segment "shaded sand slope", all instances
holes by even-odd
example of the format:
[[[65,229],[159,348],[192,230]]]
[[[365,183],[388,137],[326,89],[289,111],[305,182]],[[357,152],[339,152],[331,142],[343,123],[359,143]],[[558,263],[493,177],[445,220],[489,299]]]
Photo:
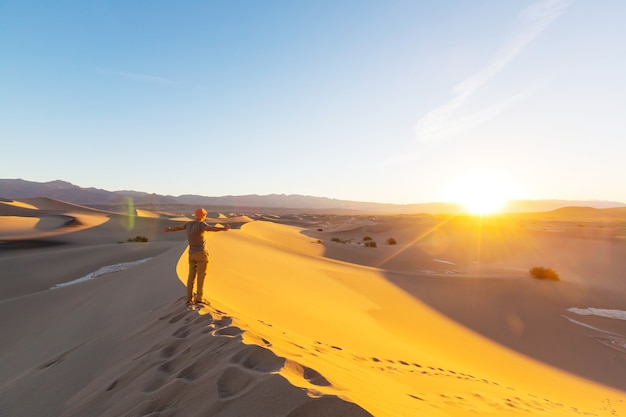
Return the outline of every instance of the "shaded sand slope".
[[[622,294],[585,288],[574,284],[537,281],[527,277],[517,278],[443,277],[439,278],[425,277],[420,278],[397,274],[387,274],[387,278],[393,283],[449,317],[489,338],[523,354],[580,376],[626,391],[626,320],[574,314],[568,309],[577,308],[583,309],[596,308],[618,311],[626,311],[626,300]]]
[[[310,417],[324,415],[365,417],[369,414],[353,404],[331,397],[313,399],[278,375],[285,361],[264,348],[241,343],[241,330],[233,326],[230,319],[222,314],[209,315],[187,310],[184,304],[184,287],[176,278],[174,267],[185,247],[183,234],[161,233],[161,226],[173,224],[160,218],[133,219],[135,228],[127,228],[129,216],[93,212],[106,220],[83,230],[70,233],[62,227],[56,229],[54,239],[11,240],[0,247],[0,412],[0,416],[188,416],[261,416]],[[84,281],[75,281],[103,267],[138,260],[144,261],[128,269],[112,269],[105,275]],[[129,232],[153,236],[150,243],[115,243]],[[25,205],[14,206],[39,212],[18,213],[20,217],[43,216],[42,210]],[[68,206],[53,201],[54,213],[67,213]],[[49,288],[69,282],[75,283],[54,289]]]
[[[57,285],[81,278],[105,266],[151,258],[179,244],[178,242],[150,242],[146,243],[106,244],[89,245],[76,247],[67,245],[55,246],[51,249],[31,251],[10,251],[14,256],[9,256],[5,251],[0,259],[0,268],[2,275],[0,282],[0,300],[26,296],[33,293],[45,291]]]
[[[280,373],[296,385],[306,388],[310,395],[331,394],[353,401],[376,416],[439,415],[561,415],[626,415],[626,393],[579,378],[509,350],[452,321],[388,281],[385,271],[319,257],[319,244],[311,238],[300,235],[301,229],[264,222],[255,222],[243,226],[242,230],[211,236],[212,270],[204,292],[213,299],[213,307],[207,311],[217,315],[217,308],[232,317],[234,324],[244,330],[243,339],[248,343],[269,347],[276,354],[287,359]],[[186,278],[186,262],[184,254],[177,267],[179,277]],[[579,330],[575,325],[561,330],[567,332]],[[557,351],[566,347],[556,345],[545,347]],[[528,304],[527,309],[544,308]],[[288,249],[282,242],[291,242]],[[576,345],[565,348],[576,350]]]
[[[60,415],[66,401],[100,373],[122,360],[127,360],[137,346],[147,341],[130,337],[136,330],[158,318],[157,310],[162,304],[171,303],[174,293],[181,291],[181,284],[173,280],[157,278],[160,270],[159,262],[148,262],[135,268],[78,285],[35,293],[18,299],[0,301],[0,332],[3,336],[3,342],[0,348],[0,374],[2,378],[0,385],[0,414],[9,416],[51,416]],[[179,257],[180,249],[174,248],[162,255],[161,262]]]
[[[264,416],[309,417],[325,415],[364,417],[369,415],[356,406],[333,397],[314,399],[275,374],[285,362],[266,349],[241,343],[241,330],[231,325],[231,319],[220,314],[210,315],[187,310],[180,295],[185,289],[175,277],[173,268],[184,247],[177,246],[139,266],[80,284],[36,293],[19,299],[0,301],[0,331],[3,336],[0,353],[0,415],[5,416],[180,416]]]

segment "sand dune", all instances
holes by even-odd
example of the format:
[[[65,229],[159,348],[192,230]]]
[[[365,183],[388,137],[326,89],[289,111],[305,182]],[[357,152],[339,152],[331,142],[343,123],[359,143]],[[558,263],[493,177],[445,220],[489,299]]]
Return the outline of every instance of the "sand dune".
[[[13,200],[9,200],[1,198],[0,199],[0,204],[10,205],[16,207],[31,209],[36,209],[37,207],[27,203]]]
[[[0,201],[0,241],[35,239],[54,236],[60,234],[70,233],[90,228],[95,227],[109,220],[96,211],[65,203],[44,199],[34,199],[33,203],[45,208],[39,209],[34,204],[14,201],[9,203]]]
[[[154,218],[169,218],[169,216],[168,216],[154,211],[141,209],[135,209],[137,216],[143,217]]]
[[[185,308],[183,298],[187,267],[184,234],[162,233],[161,228],[176,222],[166,216],[127,216],[43,200],[1,205],[0,234],[17,236],[0,245],[0,335],[0,415],[14,416],[282,416],[286,417],[345,416],[587,415],[626,416],[626,342],[624,282],[624,243],[618,238],[589,239],[584,236],[545,235],[524,223],[477,225],[429,216],[370,218],[270,218],[287,223],[303,223],[301,227],[226,215],[213,219],[242,227],[226,233],[209,234],[211,265],[204,291],[212,306],[194,312]],[[539,282],[527,276],[527,267],[549,259],[562,274],[561,282]],[[59,216],[77,217],[91,226],[69,234]],[[136,234],[149,236],[149,243],[119,243]],[[378,243],[376,249],[362,245],[365,235]],[[31,238],[41,232],[52,232],[51,237]],[[398,240],[396,245],[384,244],[390,236]],[[481,247],[475,250],[479,230]]]
[[[261,245],[258,239],[260,235],[270,242],[286,242],[294,239],[294,228],[258,222],[245,225],[240,233],[220,236],[215,245],[213,274],[220,277],[207,288],[219,309],[228,312],[237,326],[245,330],[244,341],[270,347],[277,354],[288,359],[288,364],[279,372],[294,384],[306,388],[312,395],[331,394],[353,401],[375,415],[411,415],[417,411],[431,415],[464,415],[476,412],[485,415],[533,414],[539,412],[560,415],[574,415],[586,412],[608,415],[607,400],[624,412],[624,392],[601,386],[543,364],[501,346],[457,324],[418,300],[419,293],[410,295],[391,284],[382,270],[319,258],[309,249],[317,245],[309,238],[302,235],[300,245],[290,244],[295,250],[287,252],[282,245]],[[613,355],[612,351],[597,343],[595,354]],[[247,259],[246,266],[232,264],[232,259],[237,256]],[[185,262],[182,258],[178,265],[179,276],[185,276]],[[586,331],[573,324],[560,332]],[[547,311],[544,306],[529,304],[526,308]],[[543,348],[557,350],[565,347],[557,345]],[[564,318],[561,325],[568,326]]]

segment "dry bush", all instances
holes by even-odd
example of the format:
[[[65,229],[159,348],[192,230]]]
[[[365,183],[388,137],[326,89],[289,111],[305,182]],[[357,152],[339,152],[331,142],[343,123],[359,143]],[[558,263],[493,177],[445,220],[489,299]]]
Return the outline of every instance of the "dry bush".
[[[537,279],[550,280],[559,281],[559,276],[557,272],[550,268],[540,267],[534,267],[529,270],[530,275]]]

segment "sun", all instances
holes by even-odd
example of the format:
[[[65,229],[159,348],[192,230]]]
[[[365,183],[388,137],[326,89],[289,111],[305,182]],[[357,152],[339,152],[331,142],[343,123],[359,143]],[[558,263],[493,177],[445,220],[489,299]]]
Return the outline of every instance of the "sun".
[[[451,200],[462,204],[466,211],[475,215],[486,215],[500,213],[511,197],[514,190],[512,184],[505,175],[499,173],[489,172],[474,172],[472,173],[467,173],[452,184],[451,191]]]
[[[462,202],[463,205],[471,214],[482,215],[494,214],[500,212],[508,200],[487,194],[483,194],[482,192],[467,198],[467,200]]]

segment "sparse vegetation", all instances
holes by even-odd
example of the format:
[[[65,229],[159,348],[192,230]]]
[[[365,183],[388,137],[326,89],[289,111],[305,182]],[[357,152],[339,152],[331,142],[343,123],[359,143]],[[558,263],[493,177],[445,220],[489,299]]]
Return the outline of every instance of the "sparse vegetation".
[[[137,237],[127,239],[127,242],[148,242],[148,238],[144,236],[135,236]]]
[[[387,239],[386,242],[389,245],[395,245],[397,244],[396,240],[392,237],[391,237]]]
[[[324,230],[320,228],[317,229],[318,232],[322,232]]]
[[[559,276],[557,272],[550,268],[538,267],[534,267],[529,270],[530,275],[537,279],[550,280],[559,281]]]
[[[346,244],[355,244],[360,246],[371,247],[377,247],[377,245],[375,241],[373,241],[371,237],[367,236],[365,237],[364,237],[362,241],[356,241],[351,239],[345,240],[335,237],[331,238],[331,241],[334,242]]]
[[[318,239],[317,242],[318,244],[322,244],[322,240]]]

